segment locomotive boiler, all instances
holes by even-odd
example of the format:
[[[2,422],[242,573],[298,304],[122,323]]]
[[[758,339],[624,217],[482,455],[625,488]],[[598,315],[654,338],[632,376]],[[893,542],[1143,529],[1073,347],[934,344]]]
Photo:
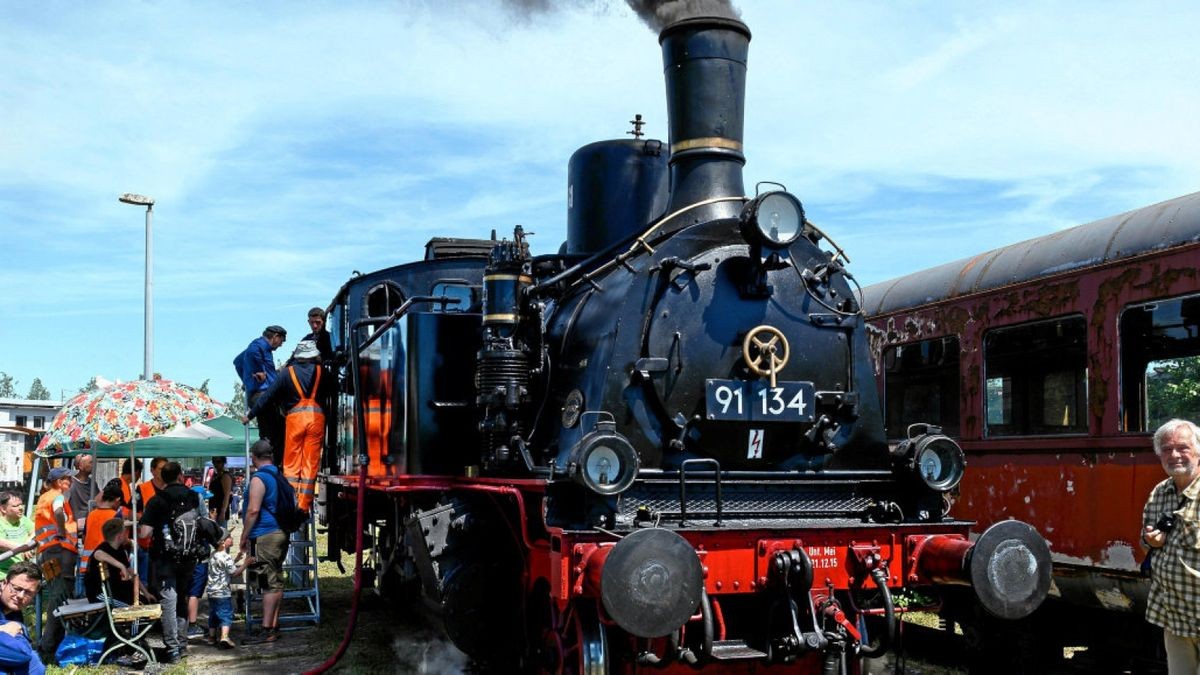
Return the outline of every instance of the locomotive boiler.
[[[831,673],[884,651],[896,629],[896,592],[917,587],[932,599],[941,585],[972,586],[984,608],[1001,618],[1021,617],[1036,608],[1049,589],[1049,551],[1035,530],[1018,521],[1002,521],[971,542],[968,523],[949,516],[946,495],[964,476],[963,452],[949,437],[915,419],[907,440],[892,447],[886,442],[861,308],[843,254],[807,217],[801,200],[777,184],[759,184],[749,196],[743,182],[743,100],[750,31],[733,18],[695,17],[671,24],[660,33],[670,120],[667,143],[640,137],[593,143],[578,150],[568,164],[567,239],[556,254],[532,255],[528,233],[520,226],[500,239],[433,239],[422,260],[354,277],[336,294],[330,322],[344,383],[319,497],[334,557],[365,539],[372,582],[386,596],[418,598],[435,612],[450,639],[471,657],[498,669],[592,673],[640,670],[822,668]]]

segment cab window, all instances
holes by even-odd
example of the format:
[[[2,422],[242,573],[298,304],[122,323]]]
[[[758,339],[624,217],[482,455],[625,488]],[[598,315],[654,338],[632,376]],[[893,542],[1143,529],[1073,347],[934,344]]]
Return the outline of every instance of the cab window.
[[[439,302],[432,305],[433,311],[447,313],[459,313],[471,311],[477,311],[474,300],[474,292],[472,286],[466,280],[448,280],[436,283],[432,288],[431,296],[439,298],[445,297],[450,300],[457,300],[457,302]]]

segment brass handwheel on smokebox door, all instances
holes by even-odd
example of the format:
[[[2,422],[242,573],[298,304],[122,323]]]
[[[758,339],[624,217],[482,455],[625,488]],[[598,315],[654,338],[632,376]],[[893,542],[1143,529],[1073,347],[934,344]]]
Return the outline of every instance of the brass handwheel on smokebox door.
[[[757,375],[764,377],[769,377],[771,387],[776,387],[776,376],[786,364],[790,354],[790,350],[787,339],[779,329],[768,325],[760,325],[749,332],[743,342],[743,357],[750,370]]]

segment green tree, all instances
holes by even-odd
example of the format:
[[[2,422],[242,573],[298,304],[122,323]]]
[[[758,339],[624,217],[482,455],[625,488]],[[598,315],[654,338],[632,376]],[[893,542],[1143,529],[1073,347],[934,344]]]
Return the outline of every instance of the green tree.
[[[1200,418],[1200,355],[1152,362],[1147,369],[1147,390],[1148,430],[1153,430],[1169,419],[1177,417],[1194,420]]]
[[[206,395],[210,395],[209,387],[210,377],[209,379],[205,379],[202,383],[198,388],[200,392]]]
[[[51,393],[43,384],[40,378],[35,378],[30,388],[27,398],[31,400],[50,400],[52,397]]]
[[[98,389],[97,379],[96,376],[92,376],[84,386],[79,389],[78,393],[83,393],[92,391]]]
[[[240,381],[235,383],[233,392],[233,396],[227,404],[227,414],[234,417],[239,417],[243,415],[247,412],[246,398],[242,383]]]
[[[0,398],[17,398],[15,387],[17,383],[13,377],[2,371],[0,371]]]

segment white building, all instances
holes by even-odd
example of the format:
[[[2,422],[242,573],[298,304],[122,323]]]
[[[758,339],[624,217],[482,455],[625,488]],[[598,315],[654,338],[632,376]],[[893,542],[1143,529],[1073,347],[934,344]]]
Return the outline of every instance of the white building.
[[[32,449],[32,433],[45,429],[57,413],[62,403],[58,401],[0,398],[0,484],[22,483],[23,477],[25,452]]]

